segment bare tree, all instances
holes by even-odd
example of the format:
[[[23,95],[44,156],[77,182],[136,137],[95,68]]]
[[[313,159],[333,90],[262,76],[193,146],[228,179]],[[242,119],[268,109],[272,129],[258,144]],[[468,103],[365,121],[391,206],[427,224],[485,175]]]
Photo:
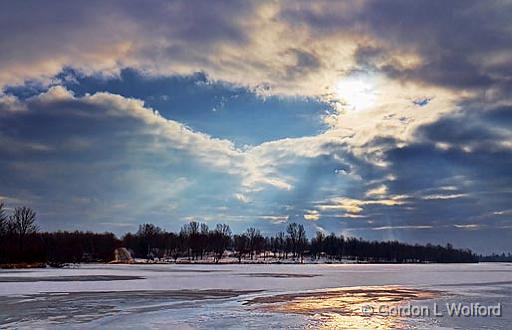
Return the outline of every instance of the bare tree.
[[[281,258],[286,257],[285,253],[286,247],[286,236],[284,232],[280,231],[276,236],[276,240],[280,255],[279,254],[279,258]]]
[[[0,263],[3,261],[6,255],[6,248],[7,242],[6,242],[9,230],[8,229],[8,218],[5,212],[4,203],[0,203]]]
[[[231,230],[229,226],[225,224],[217,224],[216,229],[211,232],[209,239],[211,242],[213,250],[215,254],[214,259],[217,264],[222,257],[231,240]]]
[[[237,254],[239,263],[241,263],[243,256],[246,252],[248,249],[249,242],[249,238],[244,234],[240,234],[242,235],[234,235],[233,240],[234,245],[234,249]]]
[[[197,259],[199,255],[201,248],[201,237],[200,226],[201,228],[200,222],[192,221],[187,224],[183,225],[181,231],[180,235],[187,241],[189,260],[191,255],[193,259]]]
[[[287,228],[286,230],[287,230],[288,237],[290,240],[291,247],[293,255],[293,257],[294,259],[297,251],[298,233],[298,225],[295,223],[290,223]]]
[[[252,260],[254,256],[256,251],[259,250],[259,246],[261,241],[263,238],[259,230],[254,228],[255,227],[251,227],[246,230],[246,235],[248,239],[248,246],[251,260]]]
[[[303,256],[305,251],[308,244],[308,240],[307,239],[305,230],[303,225],[299,223],[297,230],[297,234],[296,249],[302,263],[303,261]]]
[[[2,237],[7,231],[7,224],[8,218],[5,212],[5,210],[4,203],[0,203],[0,237]]]
[[[200,226],[200,231],[198,239],[198,243],[199,245],[198,247],[201,260],[203,259],[203,256],[205,252],[208,248],[209,242],[208,240],[209,236],[209,228],[207,224],[205,223],[201,223]]]
[[[325,235],[322,231],[317,231],[316,233],[316,237],[312,238],[311,243],[311,249],[310,251],[312,258],[318,259],[324,251],[325,239]]]
[[[10,225],[12,226],[13,232],[18,238],[20,252],[22,250],[24,241],[27,236],[34,233],[38,231],[38,227],[36,223],[36,213],[31,209],[24,206],[15,208],[13,213],[9,219]]]
[[[136,235],[140,241],[140,243],[144,246],[145,254],[146,252],[146,257],[152,259],[155,255],[152,250],[152,247],[157,244],[156,240],[158,236],[162,233],[162,229],[155,225],[147,223],[139,225],[138,233],[137,231]]]
[[[294,257],[300,257],[301,261],[303,260],[303,254],[307,246],[307,239],[306,235],[305,230],[302,224],[290,223],[287,228],[288,237],[291,245],[292,252]]]

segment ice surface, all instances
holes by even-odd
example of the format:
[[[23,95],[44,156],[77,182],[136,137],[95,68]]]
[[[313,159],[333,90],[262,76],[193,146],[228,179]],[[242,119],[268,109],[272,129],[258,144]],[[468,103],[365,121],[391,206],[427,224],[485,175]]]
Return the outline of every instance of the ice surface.
[[[323,299],[310,300],[300,294],[313,291],[321,292],[348,287],[383,288],[390,286],[419,290],[441,292],[439,296],[424,301],[428,304],[454,302],[489,304],[502,303],[502,317],[441,318],[425,317],[394,320],[393,328],[473,328],[508,329],[512,323],[512,264],[482,263],[478,264],[426,264],[416,265],[324,264],[285,265],[269,264],[247,265],[177,265],[153,264],[113,265],[97,264],[83,265],[75,269],[37,269],[10,271],[0,271],[0,327],[87,328],[254,328],[355,327],[373,326],[378,317],[355,318],[336,309],[340,298],[335,296],[328,313],[316,312],[314,304]],[[295,302],[308,304],[308,313],[288,312],[284,309],[270,310],[246,303],[255,298],[280,295],[293,293]],[[402,304],[413,299],[405,297],[398,302]],[[380,322],[383,328],[392,323]]]

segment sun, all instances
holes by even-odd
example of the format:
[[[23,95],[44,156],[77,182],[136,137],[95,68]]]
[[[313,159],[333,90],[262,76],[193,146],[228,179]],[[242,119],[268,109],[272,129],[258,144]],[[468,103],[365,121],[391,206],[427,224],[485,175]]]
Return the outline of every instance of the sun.
[[[376,102],[377,96],[376,87],[372,80],[365,77],[347,77],[337,82],[335,87],[335,91],[338,98],[343,102],[345,107],[351,110],[363,110],[373,106]]]

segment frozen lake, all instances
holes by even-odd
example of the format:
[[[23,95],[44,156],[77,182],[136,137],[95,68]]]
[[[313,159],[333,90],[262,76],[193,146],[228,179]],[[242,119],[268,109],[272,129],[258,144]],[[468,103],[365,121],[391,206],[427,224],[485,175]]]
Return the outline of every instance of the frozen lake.
[[[509,329],[512,324],[512,264],[482,264],[405,265],[329,265],[325,264],[285,265],[108,265],[101,264],[83,265],[76,269],[0,270],[0,328],[107,328],[112,329],[163,328],[306,328],[443,329]],[[472,306],[473,316],[451,316],[449,306],[456,307]],[[500,315],[483,315],[497,310],[498,305]]]

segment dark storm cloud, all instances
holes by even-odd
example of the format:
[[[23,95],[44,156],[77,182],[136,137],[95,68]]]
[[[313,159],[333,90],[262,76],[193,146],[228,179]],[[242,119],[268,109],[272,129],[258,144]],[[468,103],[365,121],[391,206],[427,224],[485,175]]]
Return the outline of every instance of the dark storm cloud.
[[[215,6],[210,6],[201,1],[153,1],[150,6],[146,1],[111,1],[107,2],[94,0],[86,4],[74,3],[63,3],[59,1],[47,1],[43,4],[39,1],[29,1],[6,3],[2,3],[0,26],[3,30],[8,30],[19,39],[15,42],[22,42],[24,37],[31,38],[30,34],[36,30],[44,38],[44,42],[50,41],[49,36],[53,33],[61,34],[62,30],[71,27],[75,33],[75,28],[81,26],[87,26],[91,32],[94,23],[104,24],[105,19],[110,19],[110,27],[117,29],[124,29],[125,19],[129,19],[134,24],[140,24],[142,28],[147,29],[148,34],[162,32],[168,33],[177,38],[188,38],[191,42],[208,43],[218,40],[232,40],[236,42],[242,42],[247,39],[243,32],[238,26],[237,18],[249,13],[253,5],[239,1],[217,1]],[[0,45],[11,46],[13,41],[12,36],[4,35],[0,40]],[[56,45],[64,46],[64,40],[53,40]],[[104,31],[105,38],[115,31]],[[18,51],[10,47],[12,51]]]
[[[319,35],[336,31],[352,31],[373,36],[377,42],[368,44],[362,42],[354,55],[361,70],[384,73],[389,77],[407,82],[415,81],[437,86],[444,86],[456,90],[468,89],[483,97],[470,99],[459,104],[461,110],[441,117],[432,123],[419,128],[410,142],[404,143],[392,137],[378,137],[364,147],[380,151],[388,164],[385,170],[394,179],[380,181],[387,186],[386,196],[400,196],[403,203],[392,207],[378,204],[365,204],[365,195],[354,193],[347,195],[359,201],[363,210],[358,216],[366,217],[358,220],[343,218],[341,227],[353,232],[381,239],[385,237],[404,239],[448,241],[486,251],[493,251],[485,239],[467,239],[478,235],[479,230],[492,236],[495,241],[493,246],[506,247],[510,228],[509,208],[512,203],[512,169],[511,130],[510,120],[512,109],[507,105],[492,105],[498,100],[504,101],[509,94],[512,78],[510,48],[512,44],[511,24],[512,4],[500,1],[482,3],[477,1],[459,1],[447,3],[431,1],[367,1],[362,4],[359,11],[334,10],[328,3],[320,4],[313,10],[299,6],[287,8],[280,15],[291,24],[304,24]],[[397,61],[389,60],[399,52],[410,52],[419,56],[419,62],[408,67]],[[332,223],[320,221],[325,228],[337,228]],[[427,105],[432,98],[426,98],[420,105]],[[371,181],[363,173],[364,182]],[[370,224],[363,219],[372,219]]]
[[[286,71],[285,78],[296,78],[301,76],[309,72],[314,71],[320,68],[320,60],[313,54],[301,50],[293,49],[289,51],[296,57],[296,61],[295,65],[289,66]]]
[[[319,35],[339,31],[353,31],[374,36],[379,43],[376,47],[362,44],[356,54],[359,64],[367,68],[380,70],[395,78],[421,81],[456,88],[473,88],[490,87],[496,84],[510,84],[512,75],[510,57],[506,55],[512,43],[512,38],[510,18],[512,14],[512,3],[504,1],[452,1],[448,3],[437,1],[401,1],[364,1],[358,9],[352,11],[344,9],[342,4],[336,11],[330,2],[321,2],[313,9],[307,5],[285,7],[281,13],[281,17],[292,24],[308,26]],[[392,63],[382,63],[382,59],[397,51],[410,51],[418,53],[422,59],[420,67],[404,68]]]
[[[410,190],[433,188],[437,186],[462,184],[460,188],[468,187],[477,191],[466,191],[467,193],[492,192],[508,191],[512,183],[512,152],[510,142],[512,126],[503,119],[498,126],[495,122],[497,118],[510,118],[510,108],[503,108],[499,107],[476,112],[471,109],[444,117],[433,123],[422,127],[416,133],[418,137],[415,143],[401,148],[392,148],[387,151],[387,158],[392,164],[392,171],[398,176],[398,180],[392,183],[398,189],[402,188],[398,193],[406,193]],[[509,202],[509,195],[503,202]]]
[[[511,73],[508,64],[501,67],[506,70],[497,76],[484,68],[484,61],[490,57],[494,56],[494,52],[507,50],[512,41],[512,35],[507,32],[510,27],[510,16],[512,12],[512,6],[501,1],[491,1],[484,4],[479,1],[460,1],[450,2],[449,7],[445,3],[433,1],[421,1],[412,3],[407,1],[385,2],[374,0],[364,13],[371,25],[372,32],[387,40],[390,39],[403,47],[410,47],[419,52],[424,59],[423,63],[419,68],[404,70],[391,67],[385,68],[389,73],[406,79],[416,79],[457,88],[462,87],[488,87],[494,83],[499,83]]]
[[[501,1],[452,1],[448,4],[435,1],[400,1],[330,2],[269,2],[219,1],[212,6],[199,1],[153,1],[150,5],[142,1],[89,2],[85,4],[46,1],[43,6],[38,1],[6,2],[0,4],[0,29],[10,32],[0,35],[0,48],[4,51],[0,58],[1,84],[28,79],[49,78],[67,66],[75,67],[87,73],[114,73],[126,67],[134,67],[155,75],[206,71],[214,77],[253,87],[268,85],[269,89],[296,95],[299,91],[320,97],[325,84],[333,84],[331,72],[350,72],[356,70],[374,70],[404,81],[418,81],[453,88],[492,88],[507,94],[512,81],[510,49],[512,43],[511,24],[512,4]],[[338,56],[345,43],[348,52],[355,45],[355,63],[344,64],[348,58]],[[407,66],[398,59],[404,54],[417,56],[419,63]],[[302,84],[310,75],[322,88],[313,88]],[[253,73],[244,77],[240,72]],[[346,36],[337,40],[340,33]]]
[[[248,35],[240,26],[245,16],[251,13],[253,4],[245,2],[219,1],[213,6],[197,1],[153,1],[149,3],[145,1],[111,1],[107,2],[93,0],[86,3],[51,1],[0,2],[0,30],[9,32],[0,34],[0,47],[2,51],[0,58],[0,66],[5,72],[0,77],[0,84],[21,83],[26,79],[50,78],[66,67],[73,67],[88,73],[103,73],[107,75],[114,73],[120,69],[132,65],[145,70],[158,66],[155,61],[186,63],[189,73],[202,70],[200,67],[208,63],[208,55],[218,43],[244,45],[248,40]],[[168,68],[173,72],[180,71],[175,68]]]
[[[321,213],[320,220],[313,222],[324,230],[377,239],[397,239],[415,242],[435,242],[444,244],[450,242],[462,247],[468,247],[484,252],[491,252],[497,249],[506,249],[512,229],[510,222],[512,199],[512,147],[510,143],[512,136],[512,108],[505,106],[483,105],[476,99],[464,102],[464,108],[418,128],[411,142],[405,144],[393,137],[378,137],[366,144],[363,148],[379,151],[387,165],[383,167],[364,161],[359,157],[351,158],[350,148],[339,154],[361,178],[343,186],[342,182],[349,183],[347,178],[337,183],[335,188],[322,195],[315,194],[316,201],[323,195],[323,202],[317,206]],[[492,243],[485,239],[477,238],[479,232],[493,237]],[[341,151],[340,146],[333,146],[333,154],[337,150]],[[319,170],[317,177],[327,172]],[[328,185],[323,183],[319,186],[325,189]],[[314,186],[314,177],[308,180]],[[306,205],[301,201],[298,205]]]
[[[439,119],[438,121],[420,128],[417,133],[419,137],[415,143],[404,147],[393,147],[386,150],[386,159],[390,162],[389,171],[396,177],[387,183],[389,194],[405,195],[409,196],[405,207],[411,206],[414,212],[403,212],[402,206],[387,214],[394,218],[393,225],[421,225],[428,224],[451,233],[454,242],[488,251],[493,250],[486,245],[464,240],[465,232],[470,228],[476,229],[481,228],[503,232],[494,236],[499,237],[499,245],[504,246],[511,229],[508,217],[497,217],[501,212],[509,210],[512,203],[512,149],[508,143],[512,129],[510,122],[502,121],[500,125],[495,125],[495,118],[510,118],[510,108],[491,108],[481,112],[474,112],[472,109]]]

